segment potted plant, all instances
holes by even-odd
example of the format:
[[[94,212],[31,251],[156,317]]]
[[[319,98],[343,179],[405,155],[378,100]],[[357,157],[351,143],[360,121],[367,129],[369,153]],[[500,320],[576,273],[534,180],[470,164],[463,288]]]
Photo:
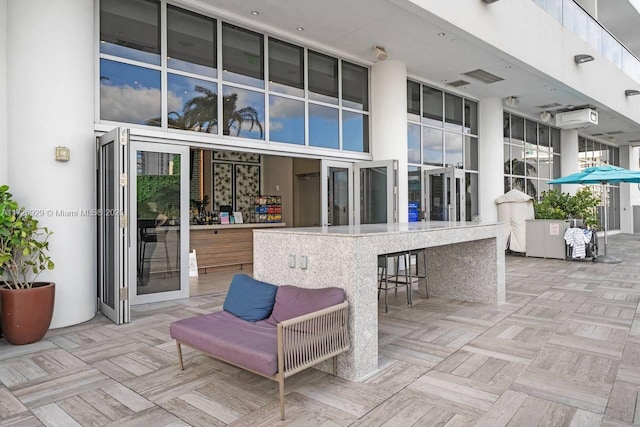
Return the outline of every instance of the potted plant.
[[[18,205],[6,185],[1,185],[0,190],[0,323],[5,339],[12,344],[26,344],[38,341],[47,333],[52,317],[56,284],[36,281],[39,275],[45,270],[54,269],[54,264],[48,254],[50,230],[40,226],[30,211]]]

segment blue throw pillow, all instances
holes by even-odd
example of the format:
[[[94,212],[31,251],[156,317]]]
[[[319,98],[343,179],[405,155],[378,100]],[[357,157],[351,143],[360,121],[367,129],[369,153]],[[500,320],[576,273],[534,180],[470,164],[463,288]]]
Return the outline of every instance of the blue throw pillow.
[[[246,321],[255,322],[269,317],[273,309],[275,301],[275,297],[278,286],[256,280],[245,274],[236,274],[233,278],[223,306],[223,309]]]

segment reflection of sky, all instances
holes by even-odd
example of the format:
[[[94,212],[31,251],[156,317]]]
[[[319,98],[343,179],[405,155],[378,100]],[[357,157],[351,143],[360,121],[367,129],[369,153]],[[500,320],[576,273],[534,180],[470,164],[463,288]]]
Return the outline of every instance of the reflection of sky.
[[[217,93],[217,85],[216,83],[169,73],[167,76],[168,94],[168,112],[171,117],[175,118],[175,114],[171,113],[177,113],[182,117],[185,111],[184,108],[186,103],[191,100],[197,98],[206,99],[205,95],[196,91],[196,86],[200,86],[205,88],[214,93]],[[210,112],[209,122],[215,122],[217,109],[212,109]],[[211,130],[213,133],[217,133],[217,129],[214,125]],[[205,132],[205,127],[200,130]]]
[[[332,148],[339,149],[338,110],[334,108],[312,104],[309,104],[309,145],[319,147]]]
[[[366,120],[362,114],[347,111],[343,111],[343,149],[346,150],[359,152],[363,152],[365,143],[364,137],[365,133],[365,128],[368,128],[368,120]]]
[[[276,96],[270,95],[270,118],[269,122],[270,130],[270,140],[280,142],[304,145],[304,102]]]
[[[445,164],[454,166],[462,169],[463,163],[463,155],[462,151],[463,145],[463,140],[462,135],[449,133],[445,132]]]
[[[236,93],[238,97],[234,111],[238,111],[247,108],[252,108],[256,112],[259,122],[264,130],[265,125],[264,116],[265,118],[264,95],[262,93],[229,86],[223,86],[223,96],[226,98]],[[244,122],[239,129],[237,120],[230,128],[231,135],[254,139],[264,139],[264,132],[261,136],[260,129],[256,124],[251,130],[251,122],[250,118],[253,114],[244,113]],[[231,117],[224,117],[225,122],[230,122]],[[223,111],[228,110],[223,105]],[[240,130],[238,134],[238,129]]]
[[[101,119],[140,124],[146,124],[150,120],[160,119],[161,112],[160,72],[117,62],[101,59],[100,64],[101,98],[100,102],[101,114]],[[159,122],[155,125],[160,126]]]
[[[408,124],[408,163],[420,163],[420,134],[421,126],[414,124]]]
[[[439,165],[443,163],[442,140],[442,131],[435,129],[424,127],[423,130],[423,139],[422,143],[423,153],[423,162],[426,164],[437,164]]]
[[[195,74],[198,74],[209,77],[217,77],[217,69],[210,67],[181,60],[174,58],[168,58],[167,63],[168,67],[173,69],[180,70]]]

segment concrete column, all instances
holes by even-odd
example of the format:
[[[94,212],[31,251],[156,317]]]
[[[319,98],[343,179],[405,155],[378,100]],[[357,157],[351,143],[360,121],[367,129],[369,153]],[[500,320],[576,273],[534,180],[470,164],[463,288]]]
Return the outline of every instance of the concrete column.
[[[398,197],[399,201],[398,222],[403,223],[408,222],[408,200],[407,117],[407,79],[406,64],[402,62],[393,60],[375,62],[372,68],[371,80],[371,152],[374,160],[386,160],[393,159],[398,160]]]
[[[620,183],[620,232],[633,234],[634,230],[634,223],[633,206],[640,204],[640,193],[638,190],[638,184]],[[620,166],[628,169],[635,170],[639,170],[638,159],[638,148],[630,146],[619,146],[620,158]]]
[[[8,146],[7,123],[7,31],[7,0],[0,0],[0,185],[8,184]]]
[[[575,129],[565,129],[561,131],[561,176],[565,176],[574,173],[579,172],[579,158],[578,135],[578,131]],[[567,193],[574,195],[580,186],[576,184],[561,184],[561,191]]]
[[[478,151],[479,163],[479,211],[483,221],[498,221],[497,207],[495,200],[504,194],[504,181],[503,114],[502,100],[498,98],[484,98],[479,101],[479,147]]]
[[[32,0],[10,1],[2,0],[7,10],[7,105],[11,106],[7,114],[7,127],[9,178],[12,192],[20,204],[30,209],[41,210],[40,223],[55,232],[50,241],[50,253],[56,265],[55,270],[45,272],[39,279],[56,283],[56,296],[52,327],[56,328],[87,321],[96,315],[96,284],[95,229],[96,217],[65,216],[62,211],[72,212],[95,207],[95,147],[94,124],[95,59],[94,2],[85,0],[62,0],[50,1]],[[70,147],[70,162],[57,162],[54,156],[56,146]]]

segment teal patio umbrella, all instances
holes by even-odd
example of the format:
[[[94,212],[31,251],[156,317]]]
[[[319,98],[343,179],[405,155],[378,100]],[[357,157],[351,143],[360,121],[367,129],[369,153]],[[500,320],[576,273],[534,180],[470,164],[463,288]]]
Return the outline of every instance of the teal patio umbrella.
[[[599,262],[606,262],[613,263],[620,261],[613,257],[607,256],[607,211],[604,186],[607,184],[624,183],[640,183],[640,171],[633,171],[619,167],[610,165],[603,165],[584,169],[583,171],[549,181],[549,184],[598,184],[602,185],[602,195],[604,211],[604,256],[596,259]]]

